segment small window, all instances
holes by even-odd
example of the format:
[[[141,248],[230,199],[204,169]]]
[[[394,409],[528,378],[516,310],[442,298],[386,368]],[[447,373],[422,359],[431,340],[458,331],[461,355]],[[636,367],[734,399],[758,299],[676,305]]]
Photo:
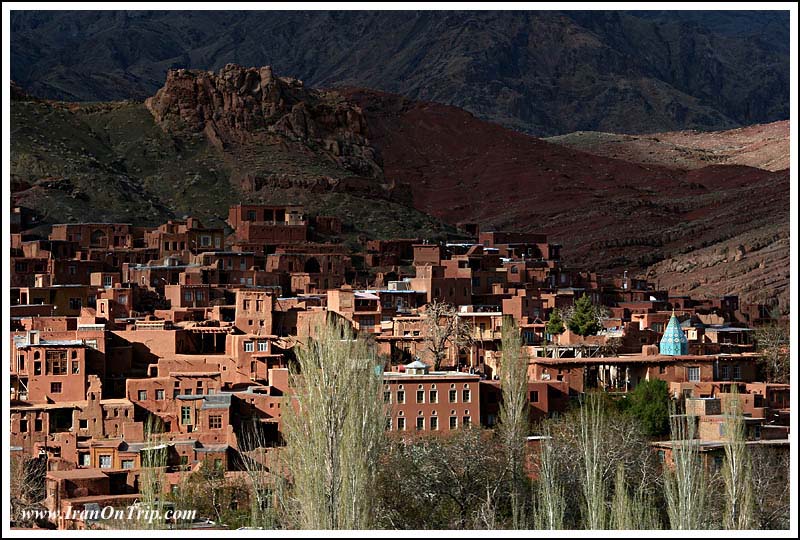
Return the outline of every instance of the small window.
[[[100,455],[99,458],[99,467],[102,468],[111,468],[111,455]]]
[[[429,402],[433,404],[438,403],[438,390],[434,389],[433,389],[429,391]]]
[[[131,459],[125,459],[121,461],[122,469],[133,469],[134,465],[134,461]]]
[[[88,429],[88,419],[79,419],[79,429]]]
[[[462,402],[467,403],[471,402],[471,391],[468,389],[464,389],[462,392]]]
[[[700,367],[687,367],[687,377],[688,381],[693,382],[700,382]]]
[[[398,417],[397,420],[397,427],[398,431],[405,431],[406,427],[406,421],[404,417]]]
[[[469,416],[464,416],[462,419],[462,425],[465,427],[469,427],[471,424],[471,417]]]
[[[424,390],[417,390],[416,395],[416,403],[421,404],[425,402],[425,394]]]
[[[531,391],[530,394],[530,402],[533,403],[538,403],[539,399],[539,395],[538,391]]]
[[[138,399],[139,401],[143,401],[147,400],[147,391],[145,390],[139,390],[138,393]]]
[[[741,378],[741,367],[738,365],[734,365],[733,368],[733,379],[736,380],[740,380]]]
[[[433,432],[434,431],[438,430],[438,417],[434,416],[430,418],[430,428]]]
[[[258,351],[261,352],[267,352],[268,350],[268,342],[266,341],[258,341]]]
[[[165,393],[164,389],[156,389],[155,396],[156,396],[156,400],[164,400],[165,398]]]
[[[182,406],[181,409],[181,423],[182,425],[186,425],[191,423],[191,408],[188,406]]]
[[[25,419],[21,419],[20,422],[20,432],[25,434],[28,430],[28,421]]]
[[[62,383],[60,382],[51,382],[51,387],[50,389],[51,393],[61,393],[62,391]]]
[[[387,390],[385,390],[383,396],[384,394],[384,403],[390,403],[391,401],[391,391]]]
[[[212,429],[221,429],[222,427],[222,416],[218,415],[213,415],[209,416],[209,428]]]
[[[244,344],[244,351],[247,352],[253,352],[254,350],[254,345],[252,341],[245,341]]]
[[[424,430],[425,421],[424,417],[417,417],[416,422],[416,431],[420,431]]]
[[[457,390],[453,389],[449,390],[449,402],[452,403],[456,403],[457,401]]]
[[[449,421],[449,430],[453,430],[457,428],[457,417],[455,416],[450,416]]]
[[[405,402],[405,394],[404,390],[398,390],[397,393],[397,403],[400,404],[404,404]]]

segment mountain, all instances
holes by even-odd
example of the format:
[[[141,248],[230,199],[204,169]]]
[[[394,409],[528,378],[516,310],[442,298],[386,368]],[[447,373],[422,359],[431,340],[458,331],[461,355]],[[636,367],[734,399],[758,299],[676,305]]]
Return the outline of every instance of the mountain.
[[[423,11],[288,11],[102,11],[14,11],[11,17],[11,78],[29,93],[46,98],[75,101],[144,100],[160,88],[170,68],[218,70],[230,63],[273,66],[277,72],[291,74],[314,87],[367,87],[400,94],[411,99],[453,104],[489,121],[541,137],[580,131],[643,133],[688,130],[717,130],[788,119],[789,95],[789,12],[771,11],[626,11]]]
[[[457,107],[408,99],[399,95],[364,89],[315,90],[294,79],[275,75],[272,69],[227,65],[215,73],[179,69],[169,72],[162,87],[144,102],[75,103],[31,99],[16,89],[12,107],[12,197],[15,203],[35,209],[48,221],[121,220],[151,226],[169,217],[191,213],[214,225],[223,222],[226,206],[239,200],[304,203],[311,213],[335,214],[344,220],[350,236],[388,237],[409,235],[436,238],[452,232],[458,222],[478,222],[485,231],[492,228],[544,232],[563,245],[562,255],[568,265],[673,276],[673,290],[698,292],[723,287],[726,293],[741,293],[744,301],[775,299],[788,307],[788,253],[789,171],[771,171],[740,165],[715,165],[692,170],[629,162],[579,151],[489,123]],[[746,274],[757,271],[761,289]]]

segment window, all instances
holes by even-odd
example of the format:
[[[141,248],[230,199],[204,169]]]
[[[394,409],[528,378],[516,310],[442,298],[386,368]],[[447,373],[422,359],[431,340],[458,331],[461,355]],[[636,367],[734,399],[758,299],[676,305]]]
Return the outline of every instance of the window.
[[[254,350],[254,345],[252,341],[245,341],[244,344],[244,351],[247,352],[253,352]]]
[[[417,390],[416,395],[416,401],[419,405],[420,404],[425,402],[425,394],[424,390]]]
[[[200,291],[196,291],[195,295],[195,299],[198,301],[203,301],[204,299],[204,292],[199,290]]]
[[[62,391],[62,383],[60,382],[51,382],[50,388],[50,392],[53,393],[61,393]]]
[[[191,408],[188,406],[182,406],[181,409],[181,423],[182,425],[186,425],[191,423]]]
[[[471,402],[471,391],[468,389],[463,389],[462,394],[462,402],[467,403]]]
[[[261,352],[266,352],[268,349],[268,342],[266,341],[258,341],[258,351]]]
[[[155,393],[156,399],[157,400],[164,400],[165,398],[165,393],[164,389],[157,389]]]
[[[721,380],[728,380],[730,376],[730,370],[729,366],[722,366],[721,369]]]
[[[435,417],[435,416],[430,418],[430,429],[434,431],[438,430],[438,417]]]
[[[464,416],[462,419],[462,425],[465,427],[469,427],[471,422],[471,417],[469,416]]]
[[[68,267],[68,274],[71,275],[76,275],[76,267],[75,265],[71,265],[69,266]]]
[[[24,372],[25,368],[25,357],[22,355],[18,355],[18,366],[17,368],[18,372]]]
[[[222,459],[218,458],[214,460],[214,468],[217,470],[221,470],[223,467],[223,463]]]
[[[34,375],[41,375],[42,370],[41,367],[41,363],[40,361],[36,361],[35,363],[34,361]]]
[[[687,367],[687,377],[688,381],[693,382],[700,382],[700,367]]]
[[[134,463],[135,462],[131,459],[125,459],[121,461],[122,469],[133,469]]]
[[[28,430],[28,421],[25,419],[21,419],[20,422],[20,432],[25,434]]]
[[[69,301],[69,309],[72,310],[80,310],[82,306],[82,303],[80,298],[70,298]]]
[[[538,391],[531,391],[530,394],[530,402],[533,403],[538,403],[539,399],[539,395]]]
[[[111,455],[100,455],[99,458],[99,467],[102,468],[111,468]]]
[[[450,416],[449,421],[449,430],[453,430],[457,428],[457,417],[455,416]]]
[[[739,365],[735,365],[734,367],[733,365],[733,379],[736,380],[740,380],[741,378],[741,368]]]
[[[46,353],[46,359],[49,373],[53,375],[67,375],[67,355],[65,350],[48,350]]]
[[[79,429],[88,429],[88,419],[80,419],[79,422]]]
[[[405,403],[405,394],[404,390],[398,390],[397,393],[397,403],[401,404]]]
[[[104,275],[103,278],[103,284],[104,288],[108,288],[112,287],[113,281],[113,276],[109,275]]]
[[[187,302],[191,302],[193,298],[192,292],[190,290],[186,290],[185,292],[184,290],[184,300]]]
[[[83,467],[90,467],[91,465],[91,455],[88,453],[81,453],[79,456],[79,465]]]
[[[222,427],[222,416],[220,415],[213,415],[209,416],[209,428],[212,429],[221,429]]]
[[[202,247],[206,247],[211,246],[212,241],[210,236],[208,235],[203,235],[200,237],[201,241],[201,245]]]
[[[397,427],[398,431],[405,431],[406,427],[405,418],[403,417],[398,417],[397,420]]]
[[[243,300],[243,310],[248,311],[249,311],[250,307],[250,300]]]
[[[71,370],[72,374],[79,374],[79,371],[80,365],[78,361],[72,361],[71,364],[72,368]]]
[[[665,460],[665,451],[663,450],[659,450],[657,453],[659,461],[663,463]]]
[[[188,456],[186,455],[181,455],[180,458],[180,465],[187,465],[188,463]]]
[[[42,420],[40,419],[35,419],[34,422],[34,431],[39,432],[43,431],[42,430]]]
[[[391,401],[391,391],[387,390],[384,390],[384,402],[386,403],[390,403]]]
[[[457,401],[457,390],[453,389],[449,390],[449,402],[452,403],[456,403]]]
[[[145,390],[139,390],[138,393],[138,399],[139,401],[143,401],[147,400],[147,391]]]
[[[417,417],[416,422],[416,430],[419,431],[424,430],[424,427],[425,421],[424,417]]]
[[[438,390],[434,389],[433,389],[429,391],[429,402],[432,403],[438,403]]]

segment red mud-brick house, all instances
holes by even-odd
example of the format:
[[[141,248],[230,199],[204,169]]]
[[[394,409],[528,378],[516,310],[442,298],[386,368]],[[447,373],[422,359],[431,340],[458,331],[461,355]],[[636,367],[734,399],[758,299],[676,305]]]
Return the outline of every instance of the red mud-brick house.
[[[447,432],[471,425],[478,425],[480,421],[480,376],[456,372],[430,372],[427,364],[418,360],[404,366],[404,372],[384,372],[384,402],[390,407],[391,413],[388,427],[391,432]]]
[[[224,250],[224,230],[220,228],[205,228],[198,219],[190,217],[185,220],[170,220],[156,228],[146,232],[144,236],[145,244],[152,249],[158,249],[158,257],[176,256],[187,262],[191,253],[197,253],[203,251]]]

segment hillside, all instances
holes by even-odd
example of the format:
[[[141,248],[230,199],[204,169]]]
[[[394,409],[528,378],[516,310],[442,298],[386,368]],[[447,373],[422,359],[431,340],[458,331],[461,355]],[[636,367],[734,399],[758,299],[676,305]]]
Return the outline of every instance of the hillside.
[[[16,92],[12,107],[12,200],[42,213],[47,221],[120,220],[151,226],[169,217],[192,213],[214,225],[222,222],[228,205],[239,200],[304,203],[311,213],[338,214],[347,224],[349,237],[442,236],[460,222],[478,222],[484,230],[495,228],[545,232],[562,245],[566,263],[601,270],[651,271],[653,276],[680,274],[673,281],[675,290],[697,289],[705,280],[709,292],[720,277],[711,272],[705,247],[721,260],[741,243],[747,253],[762,250],[770,255],[737,265],[725,264],[734,287],[746,300],[776,295],[788,301],[788,170],[774,172],[738,165],[717,165],[691,170],[633,163],[574,150],[489,123],[455,107],[411,100],[397,95],[362,89],[314,90],[293,79],[274,76],[269,68],[244,68],[230,64],[217,72],[172,70],[163,87],[144,103],[69,104],[32,100]],[[758,281],[747,278],[758,259]],[[690,263],[695,254],[706,262]]]
[[[229,63],[273,66],[277,72],[291,74],[316,87],[359,86],[400,94],[411,99],[440,102],[461,107],[483,119],[538,136],[584,131],[647,133],[693,129],[718,130],[789,118],[789,12],[767,11],[565,11],[350,11],[279,12],[265,11],[14,11],[11,17],[11,77],[34,96],[73,101],[145,99],[161,87],[169,68],[187,68],[217,71]]]
[[[451,223],[474,220],[485,228],[514,229],[545,232],[564,246],[562,253],[568,263],[592,268],[636,271],[651,268],[651,277],[668,271],[669,265],[651,266],[662,260],[681,260],[703,249],[731,250],[740,244],[772,249],[777,255],[764,258],[759,279],[750,282],[748,263],[728,267],[729,278],[738,277],[728,292],[741,292],[745,300],[779,295],[783,306],[788,306],[788,270],[789,176],[787,170],[774,172],[743,166],[716,165],[689,171],[596,156],[520,134],[480,120],[460,109],[431,103],[414,102],[395,95],[352,89],[345,94],[362,107],[371,129],[371,139],[383,157],[385,175],[409,186],[416,208]],[[697,288],[693,283],[713,282],[714,276],[701,264],[688,264],[670,285],[677,293]],[[760,232],[759,241],[750,238],[754,230]],[[765,283],[763,291],[754,283]]]
[[[356,160],[347,149],[354,136],[343,126],[329,125],[334,132],[314,132],[322,137],[298,137],[287,125],[299,113],[291,107],[265,125],[249,130],[230,129],[220,120],[215,130],[189,125],[172,115],[164,102],[158,121],[144,103],[134,101],[78,104],[33,99],[16,89],[11,109],[11,162],[12,202],[36,210],[46,223],[81,221],[120,221],[151,226],[163,223],[166,219],[191,214],[211,225],[223,225],[229,205],[242,201],[305,204],[310,213],[340,216],[345,223],[347,236],[364,235],[368,237],[419,236],[434,238],[454,229],[410,207],[382,183],[380,165],[370,159]],[[328,98],[316,93],[305,96],[300,90],[298,111],[306,107],[303,98],[320,99],[320,107]],[[377,178],[355,174],[353,170],[367,165]],[[339,96],[330,101],[342,107]],[[305,127],[313,129],[314,122],[311,118]],[[357,151],[369,154],[367,146]],[[320,127],[326,120],[317,118]]]
[[[713,164],[742,165],[773,171],[789,169],[789,121],[780,121],[769,124],[756,125],[719,132],[703,132],[689,131],[658,133],[639,136],[597,132],[578,132],[546,139],[547,141],[600,156],[616,158],[638,163],[684,169],[697,169]]]

